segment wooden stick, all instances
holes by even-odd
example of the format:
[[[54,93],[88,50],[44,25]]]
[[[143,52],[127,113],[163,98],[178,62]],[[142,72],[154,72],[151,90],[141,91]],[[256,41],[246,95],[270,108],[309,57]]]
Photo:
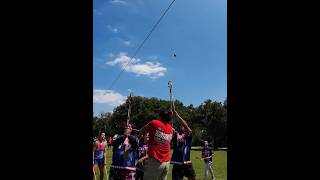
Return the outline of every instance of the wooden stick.
[[[173,111],[172,102],[172,83],[171,79],[168,83],[169,90],[170,100],[170,111],[173,112],[172,109]]]
[[[128,110],[127,125],[128,126],[129,125],[131,110],[131,92],[130,95],[128,98],[129,107]]]

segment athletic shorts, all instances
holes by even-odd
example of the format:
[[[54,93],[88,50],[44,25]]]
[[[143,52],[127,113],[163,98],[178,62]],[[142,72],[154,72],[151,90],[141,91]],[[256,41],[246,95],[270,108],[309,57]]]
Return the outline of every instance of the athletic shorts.
[[[176,164],[173,165],[172,176],[172,180],[183,180],[184,175],[186,177],[195,177],[196,175],[194,170],[192,164],[184,164],[182,165]]]
[[[145,171],[137,169],[136,172],[135,176],[135,180],[143,180],[144,172]]]
[[[109,180],[134,180],[135,172],[136,171],[125,169],[121,169],[113,168],[111,167],[110,169]]]
[[[144,173],[144,180],[156,180],[154,179],[161,180],[167,180],[167,176],[169,171],[170,165],[170,161],[166,162],[161,162],[157,160],[152,157],[149,157],[149,158],[145,160]]]
[[[105,159],[103,158],[101,159],[94,159],[94,165],[104,165],[104,163]]]

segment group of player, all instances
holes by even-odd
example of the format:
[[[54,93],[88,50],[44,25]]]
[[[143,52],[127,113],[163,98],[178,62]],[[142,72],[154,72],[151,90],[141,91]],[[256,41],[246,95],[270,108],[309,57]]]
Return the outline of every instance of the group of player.
[[[170,164],[173,164],[172,175],[172,180],[183,180],[183,177],[187,177],[190,180],[195,180],[196,174],[191,162],[190,155],[192,140],[192,131],[184,119],[183,120],[175,110],[173,112],[161,111],[159,113],[160,118],[152,120],[146,125],[139,130],[137,135],[132,135],[133,127],[129,124],[125,125],[121,133],[114,137],[112,141],[112,164],[111,162],[108,178],[112,180],[166,180],[169,170]],[[100,180],[103,180],[105,174],[108,174],[106,167],[107,144],[105,140],[105,133],[101,133],[98,139],[94,141],[93,152],[93,168],[94,178],[96,179],[95,173],[99,166],[100,174]],[[207,180],[210,171],[211,179],[215,179],[212,167],[213,149],[208,146],[208,142],[204,140],[204,145],[201,152],[201,157],[197,157],[205,162],[205,180]],[[173,128],[172,121],[173,118],[177,119],[180,127],[178,131]],[[173,153],[170,160],[170,144],[173,143]]]

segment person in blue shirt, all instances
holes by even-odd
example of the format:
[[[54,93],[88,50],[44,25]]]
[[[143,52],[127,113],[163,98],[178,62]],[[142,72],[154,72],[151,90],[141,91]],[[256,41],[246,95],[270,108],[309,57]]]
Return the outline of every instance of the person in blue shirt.
[[[135,164],[136,158],[136,154],[138,147],[138,140],[136,136],[131,136],[132,129],[131,125],[129,125],[124,127],[124,133],[119,135],[114,139],[112,143],[113,147],[112,163],[110,167],[110,171],[109,180],[134,180],[135,173],[136,169]]]
[[[194,170],[192,164],[190,157],[190,153],[192,142],[192,131],[189,126],[185,127],[181,125],[179,131],[175,131],[172,139],[173,145],[173,150],[174,150],[172,155],[171,162],[169,163],[173,164],[172,175],[172,179],[175,180],[183,180],[184,177],[186,177],[190,180],[195,180],[196,175]],[[176,111],[175,110],[176,117],[179,118],[184,121]]]
[[[213,149],[212,148],[208,146],[208,141],[204,141],[204,146],[201,152],[201,156],[202,156],[201,160],[204,160],[205,166],[205,180],[207,180],[208,176],[208,171],[210,171],[211,176],[213,180],[215,180],[215,178],[213,170],[211,166],[212,164],[212,157],[214,156],[213,151]]]
[[[138,161],[136,165],[136,173],[135,180],[143,180],[144,172],[144,162],[148,157],[147,153],[148,147],[149,133],[146,133],[141,139],[139,143],[139,146],[137,154],[138,156]]]

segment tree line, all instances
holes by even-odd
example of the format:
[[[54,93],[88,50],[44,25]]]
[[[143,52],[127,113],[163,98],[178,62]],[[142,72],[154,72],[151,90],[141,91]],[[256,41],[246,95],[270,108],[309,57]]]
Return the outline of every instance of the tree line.
[[[185,119],[188,124],[193,131],[193,146],[197,146],[202,145],[202,141],[207,140],[216,149],[219,147],[227,147],[227,101],[219,102],[208,99],[195,108],[192,104],[186,106],[178,100],[174,101],[175,108],[182,118]],[[169,101],[156,98],[149,98],[138,96],[133,96],[131,99],[131,110],[130,123],[134,125],[135,128],[139,129],[145,125],[151,120],[157,118],[159,109],[164,109],[166,110],[170,109]],[[109,112],[100,114],[100,116],[93,116],[93,135],[97,137],[100,132],[105,132],[107,137],[120,133],[121,127],[126,123],[128,114],[129,102],[127,98],[126,102],[114,108],[112,113]],[[173,119],[174,129],[179,129],[177,122]]]

